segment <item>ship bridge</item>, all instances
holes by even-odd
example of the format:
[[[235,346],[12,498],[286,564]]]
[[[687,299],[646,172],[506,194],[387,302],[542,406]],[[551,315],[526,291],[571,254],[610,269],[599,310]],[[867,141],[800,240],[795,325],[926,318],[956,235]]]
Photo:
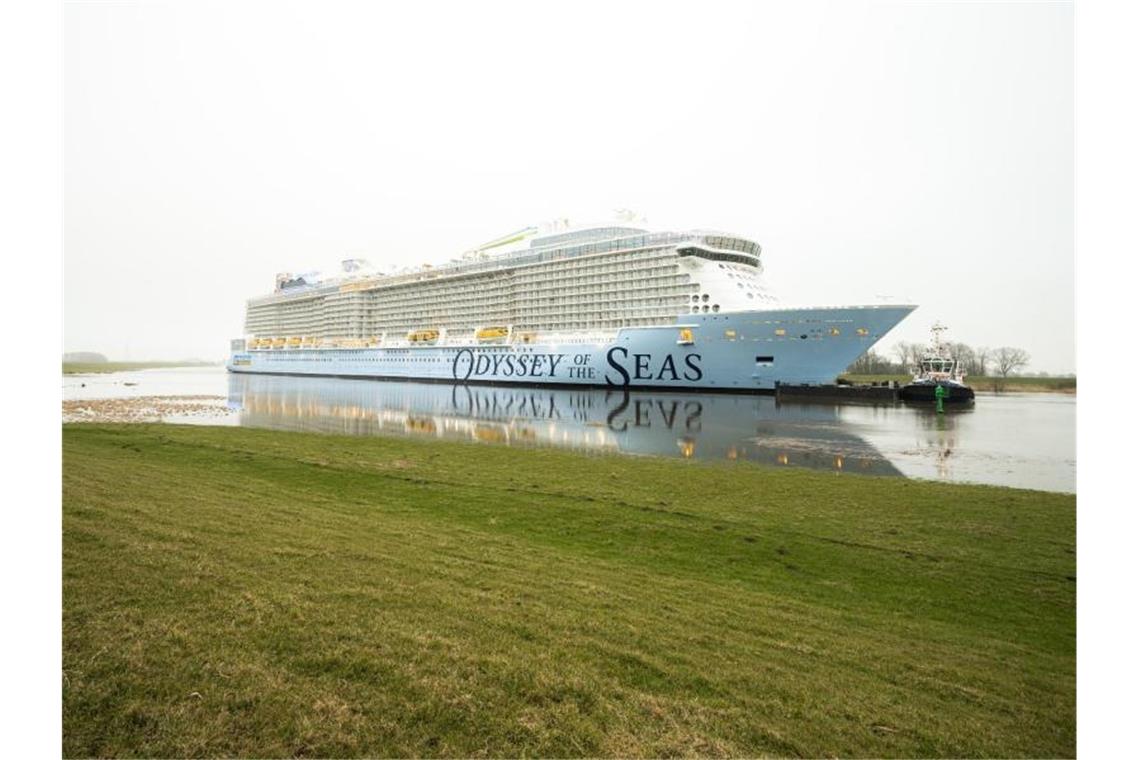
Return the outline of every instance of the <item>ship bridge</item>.
[[[704,236],[696,245],[679,245],[676,250],[680,257],[693,256],[717,262],[730,262],[762,269],[760,261],[760,246],[753,242],[738,238]]]

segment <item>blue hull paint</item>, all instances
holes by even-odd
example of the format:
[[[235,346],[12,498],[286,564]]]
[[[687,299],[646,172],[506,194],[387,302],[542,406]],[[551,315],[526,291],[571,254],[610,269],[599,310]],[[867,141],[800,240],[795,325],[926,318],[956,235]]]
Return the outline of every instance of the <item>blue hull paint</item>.
[[[831,382],[916,307],[905,305],[776,310],[713,314],[682,315],[673,326],[623,328],[605,343],[564,341],[531,344],[411,346],[362,348],[280,349],[234,352],[226,365],[230,372],[466,382],[570,385],[701,390],[773,390],[777,382],[788,384],[822,384]],[[692,345],[679,344],[681,328],[691,329]]]

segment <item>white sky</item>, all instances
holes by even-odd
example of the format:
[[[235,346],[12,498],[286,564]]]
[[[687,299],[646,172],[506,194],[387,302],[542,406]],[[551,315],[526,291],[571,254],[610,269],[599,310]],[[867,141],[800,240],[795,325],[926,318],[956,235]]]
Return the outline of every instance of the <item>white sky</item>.
[[[658,228],[715,228],[743,234],[762,244],[768,284],[785,301],[822,304],[874,303],[881,294],[922,305],[879,346],[924,338],[935,319],[951,325],[949,338],[977,345],[1025,347],[1033,356],[1030,371],[1075,372],[1073,276],[1073,12],[1070,4],[747,4],[483,3],[460,4],[68,3],[65,7],[65,315],[65,351],[98,350],[114,358],[222,358],[242,327],[245,298],[269,292],[276,271],[332,270],[343,257],[365,257],[380,266],[440,262],[501,233],[555,217],[597,216],[619,207],[635,208]]]

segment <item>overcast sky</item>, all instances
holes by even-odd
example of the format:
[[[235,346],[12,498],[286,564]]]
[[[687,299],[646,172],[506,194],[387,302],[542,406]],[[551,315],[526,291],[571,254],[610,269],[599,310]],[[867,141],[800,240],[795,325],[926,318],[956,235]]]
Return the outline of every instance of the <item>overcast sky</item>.
[[[122,359],[222,358],[242,329],[245,299],[271,291],[276,271],[333,270],[341,258],[365,257],[379,266],[441,262],[501,233],[557,217],[598,218],[617,208],[635,208],[655,228],[714,228],[738,233],[761,243],[768,285],[784,301],[825,305],[910,300],[922,306],[878,346],[925,338],[935,319],[950,325],[949,338],[977,345],[1025,347],[1034,371],[1075,372],[1073,272],[1073,9],[1062,3],[769,4],[467,3],[462,5],[232,2],[76,2],[65,5],[65,351],[94,350]]]

